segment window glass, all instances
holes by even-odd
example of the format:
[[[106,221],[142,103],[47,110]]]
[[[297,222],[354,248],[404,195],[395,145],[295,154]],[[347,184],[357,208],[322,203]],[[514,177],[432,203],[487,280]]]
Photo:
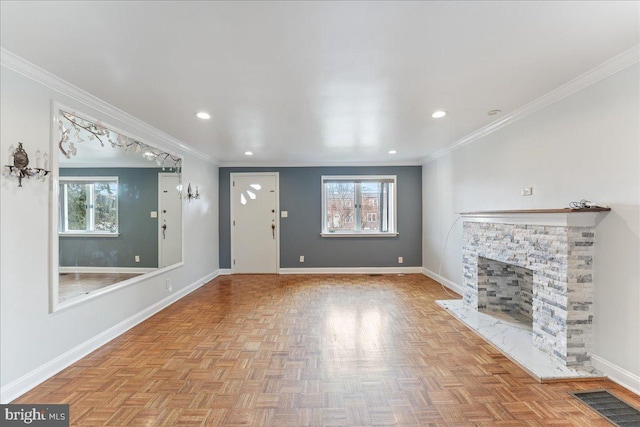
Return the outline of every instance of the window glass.
[[[70,183],[66,185],[66,208],[67,221],[66,226],[66,231],[86,230],[88,222],[87,207],[87,194],[90,188],[85,184],[78,184]]]
[[[379,211],[380,190],[383,184],[379,182],[366,182],[361,184],[362,206],[361,212],[362,218],[362,230],[380,231],[380,225],[377,219],[377,214]]]
[[[349,231],[354,231],[354,215],[355,185],[351,182],[334,182],[332,183],[327,183],[325,191],[326,197],[326,214],[327,222],[326,227],[328,230]]]
[[[396,176],[323,176],[323,228],[322,233],[350,234],[375,234],[382,233],[395,235],[395,194]]]
[[[74,234],[118,234],[118,182],[116,177],[93,178],[81,177],[60,177],[60,213],[59,232]]]
[[[118,232],[117,213],[117,184],[113,182],[107,182],[103,183],[98,183],[94,184],[95,196],[94,202],[95,216],[95,224],[94,231],[114,232]]]

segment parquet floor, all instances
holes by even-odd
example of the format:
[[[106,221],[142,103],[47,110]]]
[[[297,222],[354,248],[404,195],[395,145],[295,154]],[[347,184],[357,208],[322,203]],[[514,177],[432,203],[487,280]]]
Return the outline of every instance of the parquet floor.
[[[608,426],[610,424],[567,393],[573,390],[606,388],[640,408],[640,398],[609,381],[540,384],[434,303],[435,299],[449,299],[440,286],[422,275],[388,276],[305,276],[240,275],[219,277],[25,394],[14,403],[70,403],[71,425],[148,426],[247,426]]]
[[[118,273],[61,273],[59,276],[59,301],[62,302],[73,297],[91,292],[98,289],[138,276],[140,274]]]

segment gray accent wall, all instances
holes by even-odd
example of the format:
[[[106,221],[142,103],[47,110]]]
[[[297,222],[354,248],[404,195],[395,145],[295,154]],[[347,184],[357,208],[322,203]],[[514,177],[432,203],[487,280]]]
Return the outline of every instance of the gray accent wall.
[[[60,176],[117,176],[119,180],[118,201],[119,237],[59,237],[59,266],[158,268],[158,218],[150,218],[150,211],[158,211],[158,174],[163,170],[160,168],[60,168]],[[140,255],[140,262],[136,263],[134,257]]]
[[[418,267],[422,265],[422,166],[382,167],[298,167],[262,168],[239,167],[219,169],[219,200],[220,268],[231,268],[230,231],[230,174],[244,172],[279,172],[279,202],[281,211],[288,211],[288,218],[280,218],[280,268],[401,267]],[[321,175],[397,175],[397,215],[398,237],[349,237],[333,238],[321,237]],[[404,264],[398,264],[398,256],[404,257]],[[305,256],[305,263],[299,263],[300,254]]]

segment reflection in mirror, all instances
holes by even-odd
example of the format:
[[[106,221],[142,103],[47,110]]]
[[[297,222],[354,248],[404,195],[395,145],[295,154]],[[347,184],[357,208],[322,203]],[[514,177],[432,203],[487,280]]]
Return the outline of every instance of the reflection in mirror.
[[[60,110],[57,117],[59,133],[59,140],[57,204],[58,240],[57,286],[53,287],[58,305],[65,305],[103,292],[111,286],[133,282],[142,275],[182,262],[182,189],[181,180],[182,162],[181,158],[106,127],[99,122],[86,119],[75,114]]]

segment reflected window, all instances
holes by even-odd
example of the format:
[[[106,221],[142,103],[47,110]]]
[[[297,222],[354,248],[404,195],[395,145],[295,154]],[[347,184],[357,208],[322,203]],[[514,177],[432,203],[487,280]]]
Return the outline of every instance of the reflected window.
[[[328,359],[328,369],[329,375],[337,375],[347,370],[352,370],[351,366],[338,363],[342,360],[353,359],[354,354],[365,355],[368,362],[376,361],[378,367],[384,366],[383,355],[379,350],[384,346],[390,346],[393,342],[393,337],[388,326],[389,322],[388,317],[378,306],[365,309],[358,307],[354,308],[336,304],[328,309],[325,319],[325,336],[330,338],[321,345],[329,352]]]
[[[83,235],[106,234],[118,234],[118,177],[69,177],[60,179],[59,204],[59,233],[64,234],[79,234]]]

